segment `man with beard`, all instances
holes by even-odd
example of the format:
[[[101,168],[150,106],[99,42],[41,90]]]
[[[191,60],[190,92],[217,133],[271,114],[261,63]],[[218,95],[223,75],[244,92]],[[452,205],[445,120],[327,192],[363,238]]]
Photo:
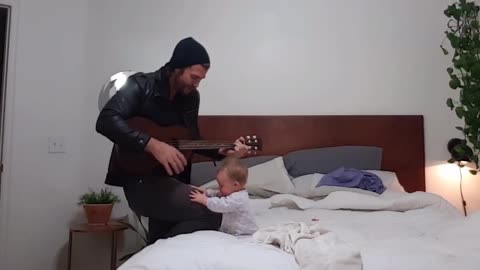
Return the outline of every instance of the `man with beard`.
[[[137,116],[150,119],[160,126],[180,126],[188,128],[196,137],[200,138],[197,121],[199,109],[200,97],[197,89],[201,81],[205,78],[210,66],[209,56],[205,48],[191,37],[182,40],[176,45],[169,62],[156,71],[149,73],[137,73],[129,77],[126,83],[108,102],[99,114],[96,125],[96,130],[117,145],[151,154],[164,168],[161,173],[155,173],[147,176],[124,173],[120,170],[112,170],[112,155],[105,184],[123,187],[129,206],[136,214],[149,218],[148,245],[159,239],[200,230],[217,230],[221,223],[222,215],[212,212],[202,205],[190,201],[189,195],[193,188],[189,185],[191,165],[187,163],[185,156],[174,147],[128,125],[127,119]],[[242,157],[248,150],[242,137],[234,142],[234,149],[223,148],[216,150],[197,150],[201,154],[219,160],[226,156]]]

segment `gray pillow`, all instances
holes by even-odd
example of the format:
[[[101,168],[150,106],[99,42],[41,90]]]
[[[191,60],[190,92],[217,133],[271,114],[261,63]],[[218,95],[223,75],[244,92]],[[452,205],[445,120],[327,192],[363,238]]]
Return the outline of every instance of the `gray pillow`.
[[[324,198],[333,192],[338,191],[344,191],[360,193],[375,196],[379,196],[379,194],[374,192],[357,188],[342,187],[336,186],[323,186],[317,187],[317,185],[321,179],[325,174],[315,173],[313,174],[309,174],[298,177],[293,180],[294,188],[293,194],[306,198],[314,200],[318,200]]]
[[[288,153],[284,157],[285,166],[288,172],[292,177],[296,177],[307,174],[318,173],[326,174],[342,166],[355,168],[362,170],[380,170],[382,158],[382,148],[369,146],[338,146],[336,147],[327,147],[301,150]]]
[[[216,163],[217,167],[214,165],[213,161],[209,161],[205,162],[200,162],[192,164],[191,179],[191,184],[196,186],[200,186],[215,179],[217,169],[222,163],[222,161],[217,161]],[[258,164],[263,163],[278,157],[279,156],[272,155],[270,156],[258,156],[241,159],[243,163],[247,165],[247,167],[251,167]]]

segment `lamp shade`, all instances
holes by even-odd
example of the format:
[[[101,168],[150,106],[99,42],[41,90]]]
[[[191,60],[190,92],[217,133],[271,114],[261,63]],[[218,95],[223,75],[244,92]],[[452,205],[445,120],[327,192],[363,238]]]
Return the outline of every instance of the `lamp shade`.
[[[121,89],[121,88],[125,83],[127,80],[131,75],[137,73],[134,71],[122,71],[117,73],[116,73],[110,77],[108,81],[105,83],[100,91],[98,98],[98,106],[99,110],[102,110],[105,105],[116,92]]]
[[[470,158],[473,154],[473,152],[471,148],[466,144],[465,140],[463,140],[458,138],[454,138],[448,141],[447,148],[452,158],[456,161],[471,162]]]

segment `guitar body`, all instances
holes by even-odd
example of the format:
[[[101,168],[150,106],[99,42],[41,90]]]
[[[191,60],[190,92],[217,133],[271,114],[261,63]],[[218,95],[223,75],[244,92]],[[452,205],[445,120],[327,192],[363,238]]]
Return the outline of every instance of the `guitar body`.
[[[164,170],[162,165],[149,153],[145,152],[140,153],[136,151],[123,147],[123,148],[118,145],[114,145],[114,153],[117,165],[123,171],[129,173],[140,175],[149,175],[151,172],[159,170]],[[191,140],[192,137],[188,129],[180,126],[160,126],[151,120],[139,117],[128,119],[128,125],[132,128],[150,135],[151,137],[163,142],[170,142],[174,144],[177,142],[185,140]],[[193,151],[188,149],[183,150],[179,149],[180,152],[184,155],[188,162],[190,162],[193,155]]]
[[[135,117],[127,120],[129,127],[147,134],[160,141],[167,143],[176,148],[184,155],[188,163],[190,164],[195,150],[203,150],[212,149],[217,150],[221,148],[234,148],[233,142],[213,142],[205,140],[193,140],[191,132],[187,128],[180,126],[160,126],[153,121],[142,117]],[[153,155],[144,151],[140,152],[134,150],[127,147],[122,147],[115,143],[110,160],[109,172],[113,174],[119,174],[142,175],[146,176],[159,173],[166,174],[163,165],[156,160]],[[261,151],[262,141],[254,136],[246,136],[245,143],[250,149]]]

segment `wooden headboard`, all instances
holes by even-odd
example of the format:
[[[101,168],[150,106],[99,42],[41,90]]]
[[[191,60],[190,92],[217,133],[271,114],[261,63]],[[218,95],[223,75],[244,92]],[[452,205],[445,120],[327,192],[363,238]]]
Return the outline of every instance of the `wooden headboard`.
[[[263,139],[263,151],[257,155],[282,155],[292,151],[313,148],[350,145],[355,146],[377,146],[383,149],[382,169],[396,172],[400,182],[408,192],[425,191],[425,160],[423,115],[396,116],[344,115],[340,116],[322,115],[268,116],[220,116],[199,116],[200,131],[203,138],[218,140],[233,140],[242,135],[257,135]]]

